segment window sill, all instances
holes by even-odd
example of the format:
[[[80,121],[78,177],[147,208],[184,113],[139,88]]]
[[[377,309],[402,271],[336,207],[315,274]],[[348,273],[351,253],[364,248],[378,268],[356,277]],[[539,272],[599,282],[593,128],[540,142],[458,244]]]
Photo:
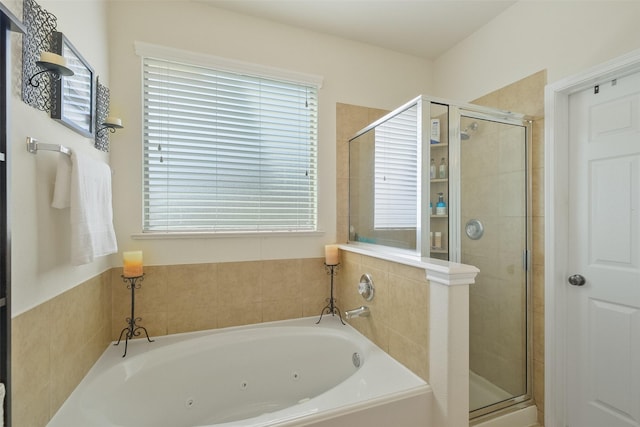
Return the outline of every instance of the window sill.
[[[243,232],[209,232],[205,231],[199,232],[147,232],[131,234],[131,238],[135,240],[149,240],[160,239],[164,240],[181,239],[204,239],[227,238],[231,238],[248,237],[252,238],[259,237],[310,237],[321,236],[326,233],[321,230],[316,231],[283,231]]]

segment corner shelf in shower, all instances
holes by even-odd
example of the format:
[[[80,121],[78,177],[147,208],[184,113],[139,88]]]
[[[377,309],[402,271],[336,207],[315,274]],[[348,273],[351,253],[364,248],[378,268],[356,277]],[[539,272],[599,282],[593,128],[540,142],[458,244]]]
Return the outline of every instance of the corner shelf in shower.
[[[436,175],[439,171],[440,160],[444,157],[447,167],[447,171],[444,178],[434,177],[429,180],[430,186],[430,201],[432,205],[433,212],[430,216],[429,220],[430,224],[429,230],[433,233],[441,233],[442,245],[437,247],[431,246],[429,249],[430,256],[439,259],[449,260],[449,217],[448,212],[444,215],[439,215],[435,214],[438,194],[442,193],[447,204],[448,209],[450,209],[449,190],[449,147],[449,113],[448,106],[431,103],[431,119],[438,119],[442,130],[440,133],[440,142],[429,145],[430,157],[435,162],[436,168]]]

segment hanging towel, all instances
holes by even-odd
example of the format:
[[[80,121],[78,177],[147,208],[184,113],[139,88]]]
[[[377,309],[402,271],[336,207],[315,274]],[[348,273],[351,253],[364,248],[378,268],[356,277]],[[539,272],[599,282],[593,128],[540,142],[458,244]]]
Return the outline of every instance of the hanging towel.
[[[0,383],[0,427],[4,426],[4,403],[6,391],[5,389],[5,385],[2,383]]]
[[[70,192],[71,170],[71,160],[69,156],[65,155],[60,155],[58,160],[53,198],[51,206],[58,209],[62,209],[70,207]]]
[[[94,258],[117,252],[117,246],[113,223],[111,176],[111,170],[107,164],[93,159],[74,150],[71,156],[72,167],[70,193],[71,243],[71,264],[77,265],[93,262]]]

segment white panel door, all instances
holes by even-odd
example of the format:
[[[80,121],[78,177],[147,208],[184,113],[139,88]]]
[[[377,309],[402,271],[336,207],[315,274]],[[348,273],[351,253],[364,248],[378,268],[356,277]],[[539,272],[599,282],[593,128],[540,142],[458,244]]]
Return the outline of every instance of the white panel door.
[[[640,74],[635,74],[571,95],[569,99],[570,136],[569,189],[569,270],[573,276],[566,284],[568,293],[567,320],[567,426],[572,427],[640,427],[640,125]]]

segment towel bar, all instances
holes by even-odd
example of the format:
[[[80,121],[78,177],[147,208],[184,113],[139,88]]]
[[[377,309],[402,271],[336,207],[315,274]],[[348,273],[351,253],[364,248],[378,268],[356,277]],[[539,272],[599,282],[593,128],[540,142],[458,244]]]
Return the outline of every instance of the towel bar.
[[[55,144],[39,143],[37,139],[30,137],[26,138],[27,147],[27,151],[35,155],[39,150],[50,151],[54,151],[59,152],[68,156],[71,156],[71,150],[63,145]]]

